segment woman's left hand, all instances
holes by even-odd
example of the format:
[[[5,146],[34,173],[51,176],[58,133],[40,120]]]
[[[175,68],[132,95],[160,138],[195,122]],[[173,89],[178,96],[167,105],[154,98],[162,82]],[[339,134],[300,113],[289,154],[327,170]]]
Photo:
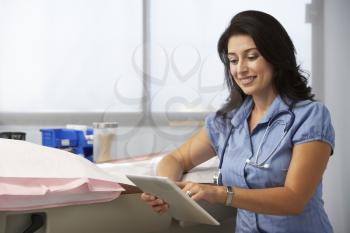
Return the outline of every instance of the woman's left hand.
[[[210,203],[218,203],[222,204],[225,203],[226,197],[226,190],[224,186],[219,186],[207,184],[202,184],[185,181],[181,182],[176,182],[177,185],[195,201],[204,200]]]

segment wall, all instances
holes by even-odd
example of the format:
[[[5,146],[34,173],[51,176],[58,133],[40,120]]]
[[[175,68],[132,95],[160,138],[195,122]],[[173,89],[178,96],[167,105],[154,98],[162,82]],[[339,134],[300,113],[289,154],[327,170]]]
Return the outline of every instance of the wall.
[[[350,168],[349,170],[350,159],[349,155],[350,151],[350,145],[349,141],[350,135],[350,125],[349,121],[350,113],[350,106],[347,95],[349,92],[350,80],[349,73],[350,61],[349,57],[350,53],[350,47],[349,43],[350,35],[350,28],[347,23],[350,22],[350,1],[346,0],[325,0],[324,23],[325,21],[325,55],[324,66],[325,77],[324,90],[325,102],[331,112],[336,134],[336,146],[334,154],[329,163],[324,180],[324,193],[325,205],[334,227],[335,233],[346,233],[350,232],[350,200],[349,196],[350,190]],[[315,76],[313,80],[318,80]]]

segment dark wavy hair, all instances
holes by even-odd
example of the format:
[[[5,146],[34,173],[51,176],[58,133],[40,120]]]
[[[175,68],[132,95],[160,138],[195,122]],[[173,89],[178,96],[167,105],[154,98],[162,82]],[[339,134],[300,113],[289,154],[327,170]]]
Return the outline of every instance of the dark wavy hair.
[[[297,65],[295,55],[296,51],[292,41],[283,26],[272,16],[263,12],[250,10],[241,12],[233,17],[229,25],[219,39],[217,47],[220,58],[224,65],[225,69],[225,81],[230,93],[226,103],[218,110],[217,115],[224,115],[233,109],[241,105],[243,101],[247,96],[235,82],[230,72],[230,66],[228,58],[228,42],[230,38],[235,35],[247,35],[251,37],[255,43],[258,51],[273,67],[274,72],[273,85],[285,103],[288,99],[295,103],[301,100],[313,100],[314,96],[311,92],[311,88],[307,86],[307,74]]]

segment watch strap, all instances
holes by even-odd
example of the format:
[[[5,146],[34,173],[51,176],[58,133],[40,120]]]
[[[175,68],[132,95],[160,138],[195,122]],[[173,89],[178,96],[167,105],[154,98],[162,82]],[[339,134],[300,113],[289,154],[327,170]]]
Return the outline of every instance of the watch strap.
[[[234,193],[231,186],[227,186],[226,189],[227,196],[226,198],[225,205],[228,206],[232,206],[233,196],[234,198]]]

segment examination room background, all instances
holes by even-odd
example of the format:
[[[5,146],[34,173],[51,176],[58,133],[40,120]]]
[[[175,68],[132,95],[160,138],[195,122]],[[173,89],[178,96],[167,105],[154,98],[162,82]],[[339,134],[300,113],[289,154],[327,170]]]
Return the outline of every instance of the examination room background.
[[[311,84],[317,98],[324,102],[330,110],[336,134],[335,150],[324,176],[324,193],[325,205],[336,233],[350,233],[350,142],[350,106],[349,102],[350,34],[350,0],[268,0],[264,1],[250,0],[243,1],[217,0],[140,0],[98,1],[94,0],[46,1],[0,0],[0,131],[26,131],[28,141],[41,144],[40,128],[63,127],[67,124],[90,124],[97,121],[119,121],[118,131],[118,153],[124,157],[171,150],[199,128],[206,113],[213,111],[224,98],[226,93],[222,86],[222,69],[216,54],[216,40],[232,15],[240,9],[254,9],[268,11],[282,21],[295,42],[299,60],[312,74]],[[193,58],[194,62],[192,68],[173,62],[181,56]],[[78,13],[84,22],[77,18],[73,23],[68,19]],[[108,4],[120,4],[120,8],[108,8]],[[114,28],[120,29],[123,37],[114,32]],[[79,7],[85,8],[80,12],[76,12]],[[94,15],[94,11],[101,11],[99,15]],[[303,11],[295,10],[302,5]],[[134,13],[125,14],[129,10]],[[204,56],[203,51],[209,55]]]

